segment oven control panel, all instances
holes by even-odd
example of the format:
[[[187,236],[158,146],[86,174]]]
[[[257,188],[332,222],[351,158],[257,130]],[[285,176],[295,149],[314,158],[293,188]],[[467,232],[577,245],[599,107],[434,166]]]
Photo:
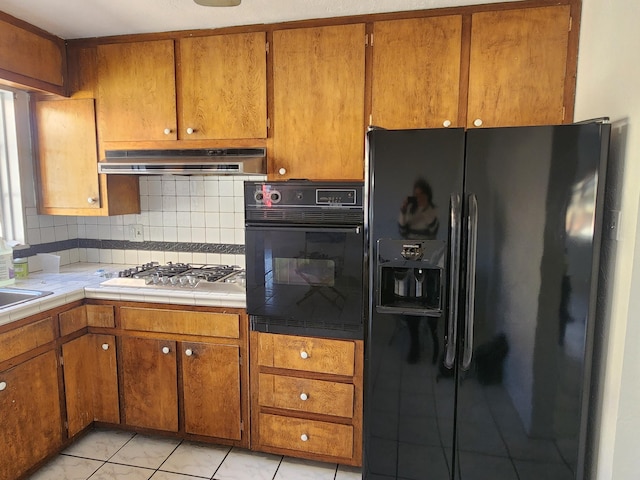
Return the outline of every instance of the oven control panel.
[[[318,208],[327,207],[333,208],[338,207],[363,207],[363,182],[330,182],[290,181],[280,182],[245,182],[245,208],[250,209],[260,209],[296,207]]]

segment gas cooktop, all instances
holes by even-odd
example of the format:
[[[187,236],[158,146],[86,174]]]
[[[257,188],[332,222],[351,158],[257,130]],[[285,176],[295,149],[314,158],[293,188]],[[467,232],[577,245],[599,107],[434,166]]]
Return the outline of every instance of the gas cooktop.
[[[244,291],[245,285],[245,271],[238,266],[176,263],[169,262],[163,266],[156,261],[129,268],[118,272],[117,277],[101,282],[102,286],[145,288],[188,289],[200,291],[227,292],[235,292]]]

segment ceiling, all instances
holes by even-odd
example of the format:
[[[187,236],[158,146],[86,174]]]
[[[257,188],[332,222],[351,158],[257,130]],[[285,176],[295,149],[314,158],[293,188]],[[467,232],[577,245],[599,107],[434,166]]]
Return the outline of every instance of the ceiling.
[[[189,0],[0,0],[0,10],[43,29],[64,39],[69,39],[129,34],[198,29],[208,29],[229,26],[269,23],[315,18],[333,17],[362,14],[425,9],[486,3],[492,3],[492,0],[242,0],[242,5],[235,7],[203,7]]]

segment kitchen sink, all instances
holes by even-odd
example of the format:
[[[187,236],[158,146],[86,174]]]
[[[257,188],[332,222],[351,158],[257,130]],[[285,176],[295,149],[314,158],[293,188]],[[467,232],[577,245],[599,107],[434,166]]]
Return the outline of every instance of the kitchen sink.
[[[21,303],[36,299],[54,293],[52,292],[35,290],[15,288],[0,288],[0,309],[6,308]]]

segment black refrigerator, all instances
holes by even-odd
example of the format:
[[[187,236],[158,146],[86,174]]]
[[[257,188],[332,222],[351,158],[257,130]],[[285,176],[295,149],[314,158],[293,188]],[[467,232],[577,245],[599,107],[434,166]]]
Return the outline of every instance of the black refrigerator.
[[[570,125],[474,129],[386,130],[373,128],[367,133],[366,226],[369,288],[365,356],[364,441],[363,478],[367,480],[540,480],[585,479],[591,361],[602,225],[603,195],[610,127],[605,121]]]

